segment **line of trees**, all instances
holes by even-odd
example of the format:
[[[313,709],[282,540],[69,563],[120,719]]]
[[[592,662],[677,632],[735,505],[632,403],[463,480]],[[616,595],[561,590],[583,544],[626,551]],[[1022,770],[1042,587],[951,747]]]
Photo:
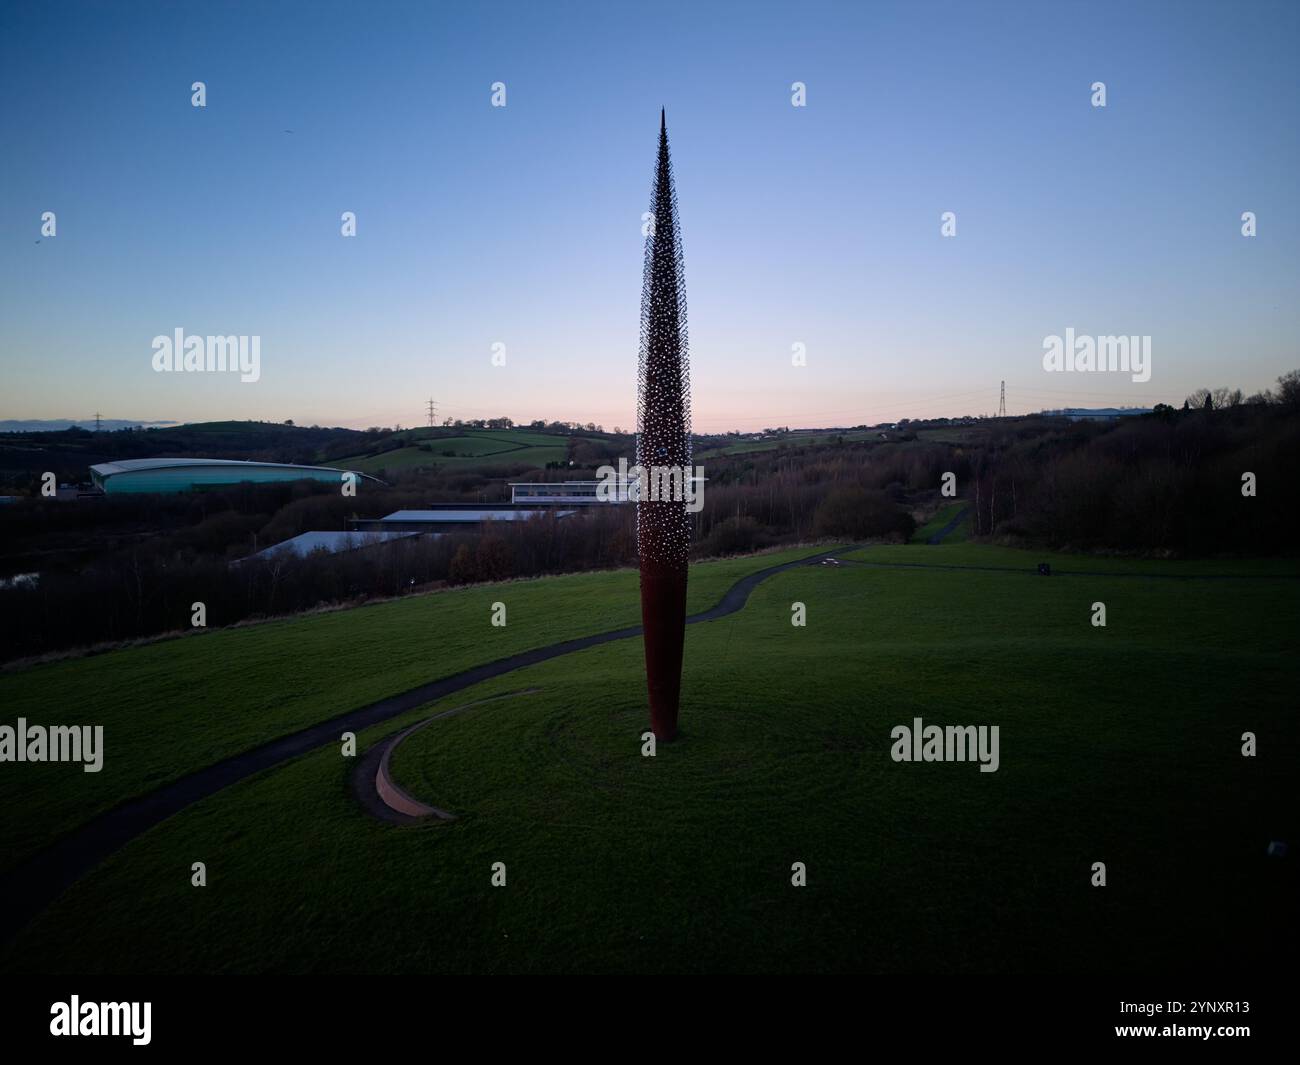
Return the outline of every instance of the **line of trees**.
[[[1276,404],[1293,410],[1300,406],[1300,370],[1288,372],[1277,379],[1277,388],[1264,390],[1245,397],[1241,389],[1232,389],[1221,387],[1213,389],[1203,388],[1196,390],[1184,400],[1183,410],[1216,409],[1220,410],[1243,405],[1254,406]]]
[[[429,505],[429,494],[414,480],[349,498],[313,483],[238,488],[192,496],[128,496],[78,504],[23,503],[0,513],[0,526],[31,549],[8,569],[40,568],[38,583],[0,588],[0,646],[5,660],[90,644],[130,640],[187,627],[193,602],[204,602],[209,626],[377,597],[400,595],[446,582],[454,584],[634,565],[636,556],[634,507],[591,507],[563,519],[548,514],[526,521],[493,523],[476,533],[409,538],[345,553],[233,561],[308,530],[345,530],[348,518]],[[916,482],[937,462],[899,459],[873,467],[844,454],[825,459],[812,452],[750,459],[721,471],[705,491],[703,511],[694,516],[695,557],[729,554],[813,537],[906,537],[914,526],[899,483],[883,488],[907,466]],[[476,473],[441,479],[437,499],[470,501],[504,487]],[[49,550],[62,542],[74,553],[59,564]]]
[[[703,507],[693,518],[694,557],[709,557],[816,539],[904,541],[939,502],[943,474],[953,473],[978,538],[1067,549],[1194,555],[1295,553],[1297,505],[1292,487],[1300,453],[1300,374],[1288,374],[1264,401],[1210,401],[1107,424],[1035,418],[988,422],[957,444],[920,439],[799,445],[707,459]],[[0,507],[0,576],[39,571],[39,581],[0,585],[0,658],[7,660],[100,642],[128,640],[187,627],[193,602],[205,602],[210,626],[408,592],[412,589],[635,564],[634,508],[600,506],[566,518],[499,523],[477,533],[413,538],[342,554],[229,563],[305,531],[346,529],[348,519],[450,501],[490,503],[507,500],[506,475],[591,479],[597,466],[617,460],[615,444],[589,439],[571,445],[576,465],[551,474],[515,469],[401,473],[388,488],[365,487],[355,499],[314,484],[247,486],[190,496],[121,496],[81,504],[33,500]]]
[[[1152,552],[1181,556],[1282,554],[1294,552],[1297,504],[1292,484],[1300,453],[1300,421],[1294,408],[1278,403],[1164,412],[1107,426],[1085,423],[1042,435],[993,434],[985,446],[972,452],[968,487],[974,535],[1015,543],[1039,544],[1064,549]]]

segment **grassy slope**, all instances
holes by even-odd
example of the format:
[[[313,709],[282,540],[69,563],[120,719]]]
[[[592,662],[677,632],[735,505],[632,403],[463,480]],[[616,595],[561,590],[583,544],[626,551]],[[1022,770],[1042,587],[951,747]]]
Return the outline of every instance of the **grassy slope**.
[[[845,442],[868,440],[880,440],[880,432],[873,430],[851,430],[841,433],[791,435],[764,441],[745,441],[720,447],[713,447],[700,451],[696,457],[702,459],[711,457],[739,455],[776,450],[783,444],[791,448],[829,445],[837,438],[842,437]]]
[[[338,466],[364,473],[372,473],[438,466],[462,467],[524,463],[537,468],[544,468],[548,462],[557,462],[565,459],[568,450],[563,446],[534,447],[530,446],[479,455],[466,455],[448,456],[440,454],[437,449],[431,453],[415,447],[402,448],[375,456],[338,461]]]
[[[65,764],[6,765],[0,775],[0,806],[22,814],[0,820],[0,868],[10,867],[54,837],[123,800],[260,743],[390,695],[532,647],[640,622],[636,571],[624,570],[456,589],[353,609],[206,633],[0,675],[0,700],[5,724],[25,716],[30,724],[102,724],[105,729],[105,769],[94,775]],[[818,550],[811,548],[696,565],[691,570],[688,601],[692,612],[708,608],[742,574]],[[508,625],[490,626],[491,603],[505,602]]]
[[[962,511],[970,505],[963,501],[942,506],[926,524],[917,529],[909,542],[916,544],[926,544],[929,538],[944,528]],[[970,522],[969,517],[948,533],[943,541],[945,545],[964,541],[969,538]]]
[[[1037,563],[1046,562],[1061,573],[1118,573],[1157,574],[1166,577],[1214,575],[1235,576],[1300,576],[1300,559],[1216,559],[1173,561],[1099,555],[1085,555],[957,542],[940,544],[874,545],[845,552],[839,557],[870,562],[1011,568],[1035,574]]]
[[[434,436],[430,430],[412,430],[402,436],[415,440],[427,439],[433,448],[432,452],[422,450],[417,446],[404,447],[377,455],[359,456],[338,460],[335,464],[370,474],[382,469],[393,471],[437,465],[465,466],[495,462],[528,463],[543,468],[547,462],[561,461],[567,456],[567,438],[527,431],[469,431],[453,436]],[[442,450],[455,450],[455,456],[442,455]]]
[[[639,642],[620,642],[532,668],[453,697],[446,706],[535,684],[544,692],[488,705],[431,726],[398,752],[394,769],[414,794],[460,812],[458,823],[404,828],[375,824],[357,811],[347,791],[349,763],[327,750],[223,792],[136,841],[58,902],[2,959],[7,970],[713,970],[1120,970],[1256,963],[1294,943],[1294,869],[1263,858],[1267,840],[1296,838],[1292,774],[1300,748],[1293,706],[1300,585],[1258,581],[1190,582],[1096,577],[1038,581],[1001,573],[838,566],[799,568],[766,581],[740,615],[688,629],[683,741],[646,760],[638,754],[645,717]],[[965,764],[900,765],[889,760],[890,728],[920,715],[932,724],[999,724],[1002,767],[992,775]],[[189,862],[207,861],[210,887],[189,887]],[[1261,736],[1258,759],[1239,756],[1242,730]],[[1089,887],[1090,864],[1108,862],[1110,887]],[[1108,602],[1108,629],[1087,623],[1093,600]],[[790,887],[790,863],[808,863],[808,888]],[[489,866],[507,862],[509,887],[489,887]],[[791,601],[807,603],[808,628],[790,626]],[[978,560],[981,548],[917,549]],[[397,728],[395,721],[364,734],[363,745]]]
[[[458,430],[418,428],[399,433],[402,439],[431,442],[440,447],[451,446],[459,452],[467,454],[484,454],[525,446],[564,446],[568,441],[566,436],[519,429],[501,430]]]

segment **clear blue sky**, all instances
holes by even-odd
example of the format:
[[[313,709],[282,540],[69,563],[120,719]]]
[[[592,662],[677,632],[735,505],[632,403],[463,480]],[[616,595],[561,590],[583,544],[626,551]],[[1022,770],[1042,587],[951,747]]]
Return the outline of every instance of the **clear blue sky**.
[[[444,414],[634,423],[642,241],[661,104],[667,108],[685,248],[697,430],[854,423],[910,416],[992,412],[1004,378],[1010,410],[1177,401],[1198,385],[1259,389],[1300,363],[1300,225],[1297,221],[1300,3],[725,4],[697,3],[3,4],[0,13],[0,418],[85,417],[198,420],[241,417],[360,426],[420,423],[431,394]],[[1042,338],[1065,331],[1152,335],[1154,373],[1146,386],[1119,375],[1045,374]],[[261,381],[152,371],[150,341],[179,327],[191,334],[260,334]],[[42,211],[57,212],[58,236],[38,243]],[[358,214],[357,238],[339,236],[341,212]],[[1259,236],[1241,237],[1241,212],[1257,212]],[[940,237],[941,212],[957,212],[957,237]],[[1108,107],[1090,107],[1090,85],[1106,82]],[[193,81],[207,83],[207,108],[190,106]],[[807,108],[790,106],[793,81],[807,83]],[[489,105],[494,81],[507,83],[507,107]],[[793,343],[806,344],[808,366],[791,366]],[[491,366],[492,343],[506,344],[506,366]]]

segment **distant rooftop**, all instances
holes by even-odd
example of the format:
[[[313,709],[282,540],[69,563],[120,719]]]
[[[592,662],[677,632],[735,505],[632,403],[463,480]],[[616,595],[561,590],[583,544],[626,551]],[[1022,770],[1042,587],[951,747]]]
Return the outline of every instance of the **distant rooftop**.
[[[507,482],[510,487],[544,487],[558,489],[570,487],[594,487],[606,482],[598,480],[567,480],[563,481],[533,482]],[[629,482],[625,480],[618,480],[616,484],[626,486]]]
[[[298,465],[299,464],[204,458],[144,458],[120,460],[94,465],[89,468],[102,477],[120,473],[149,470],[220,466],[233,467],[252,467],[339,472],[346,472],[334,467]]]
[[[535,515],[553,515],[562,516],[573,511],[557,511],[551,508],[539,509],[509,508],[459,509],[413,509],[396,511],[380,519],[384,522],[474,523],[490,520],[499,521],[511,521],[524,520]]]
[[[379,543],[419,535],[415,532],[403,531],[362,532],[315,531],[303,533],[237,561],[246,561],[265,558],[275,555],[290,554],[300,557],[305,557],[318,550],[336,553],[372,546]]]
[[[1070,418],[1074,420],[1107,420],[1125,417],[1137,416],[1152,413],[1151,408],[1126,407],[1122,408],[1107,407],[1109,408],[1066,408],[1055,410],[1044,411],[1044,415]]]
[[[624,480],[577,480],[542,482],[507,482],[512,491],[512,501],[516,504],[560,505],[617,504],[632,502],[631,485],[638,483],[636,478]],[[693,484],[702,485],[706,478],[699,476],[692,476],[687,479]],[[650,481],[648,476],[645,483]]]

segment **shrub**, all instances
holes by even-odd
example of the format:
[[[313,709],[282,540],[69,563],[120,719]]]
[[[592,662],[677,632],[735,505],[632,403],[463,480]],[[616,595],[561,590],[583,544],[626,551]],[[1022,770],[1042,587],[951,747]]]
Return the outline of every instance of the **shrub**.
[[[814,532],[820,536],[860,539],[886,537],[907,539],[915,529],[915,522],[909,514],[899,509],[884,491],[870,491],[857,486],[841,486],[832,489],[817,508],[814,517]]]

